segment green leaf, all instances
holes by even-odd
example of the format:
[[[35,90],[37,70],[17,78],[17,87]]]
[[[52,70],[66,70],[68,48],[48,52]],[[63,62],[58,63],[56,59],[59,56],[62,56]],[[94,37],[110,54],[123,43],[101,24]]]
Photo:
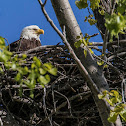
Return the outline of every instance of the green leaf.
[[[17,67],[15,63],[13,63],[11,67],[13,70],[16,70]]]
[[[118,34],[121,33],[122,33],[122,32],[126,27],[126,21],[124,17],[124,16],[119,13],[118,14],[114,13],[112,15],[106,14],[105,15],[105,25],[106,27],[109,31],[111,36],[110,37],[111,41],[113,37],[113,36],[118,37]]]
[[[43,84],[45,85],[49,83],[50,82],[50,78],[49,75],[45,75],[45,76],[40,75],[39,78],[39,80],[40,84],[44,85]]]
[[[110,99],[112,103],[113,104],[117,103],[117,98],[114,97],[110,98]]]
[[[49,73],[55,76],[57,76],[57,68],[53,67],[55,68],[53,68],[47,71],[49,72]]]
[[[123,96],[119,95],[118,100],[119,103],[123,102],[122,101],[122,97]]]
[[[93,54],[94,54],[94,53],[90,47],[89,49],[90,53]]]
[[[44,63],[43,66],[44,69],[48,71],[49,70],[53,68],[52,64],[50,63]]]
[[[84,37],[82,40],[82,41],[85,46],[89,45],[88,44],[88,42],[87,39],[86,41]]]
[[[43,75],[46,74],[47,71],[41,68],[39,68],[40,75],[41,74]]]
[[[121,102],[122,100],[122,96],[120,95],[119,94],[116,90],[111,90],[109,94],[110,95],[115,97],[111,99],[114,101],[112,102],[118,103],[116,102]]]
[[[0,46],[3,45],[5,45],[5,39],[4,38],[0,36]]]
[[[31,88],[30,80],[29,79],[25,79],[24,81],[23,79],[24,84],[29,88]]]
[[[113,105],[113,104],[111,100],[107,98],[104,99],[107,101],[112,107]]]
[[[98,98],[101,99],[105,98],[105,95],[99,94],[98,93]]]
[[[50,76],[47,74],[46,73],[45,77],[49,84],[50,80]]]
[[[108,68],[108,65],[106,63],[103,68],[104,70],[104,68]]]
[[[90,25],[93,25],[97,23],[97,20],[93,19],[88,19],[88,23],[89,21]]]
[[[21,79],[21,74],[18,72],[15,78],[16,81],[20,81]]]
[[[33,100],[34,96],[34,92],[33,91],[35,90],[30,90],[30,96]]]
[[[106,89],[105,91],[102,92],[105,96],[109,93]]]
[[[6,50],[2,51],[4,52],[4,54],[8,56],[12,56],[13,53]]]
[[[126,109],[125,109],[119,113],[123,120],[126,122]]]
[[[119,97],[119,93],[115,90],[111,90],[109,94],[112,96]]]
[[[34,69],[36,67],[35,63],[32,63],[31,65],[31,69]]]
[[[18,55],[17,54],[11,59],[14,61],[18,61]]]
[[[41,62],[35,55],[33,58],[33,61],[35,61],[36,66],[39,67],[41,66]]]
[[[123,103],[120,104],[115,106],[114,111],[114,112],[119,113],[124,110],[125,105],[124,107],[125,104],[121,104]]]
[[[89,42],[89,45],[93,45],[93,43]]]
[[[22,93],[23,91],[22,87],[22,83],[20,83],[19,94],[20,97],[22,97]]]
[[[102,99],[106,97],[108,93],[108,91],[106,90],[101,93],[103,94],[98,94],[99,99]]]
[[[100,0],[90,0],[90,8],[93,10],[99,7]]]
[[[86,15],[85,18],[84,22],[87,22],[88,18]]]
[[[125,7],[126,9],[126,0],[118,0],[118,2],[117,11],[122,14],[124,14],[126,11]]]
[[[114,112],[111,111],[110,114],[110,118],[109,116],[108,121],[114,123],[117,119],[118,114]]]
[[[101,15],[105,15],[105,11],[102,9],[103,10],[98,10]]]
[[[86,58],[87,55],[87,51],[88,50],[84,49],[84,54]]]
[[[10,57],[6,55],[5,54],[5,53],[0,51],[0,62],[7,62],[8,61]]]
[[[76,0],[75,2],[76,6],[80,9],[88,7],[88,5],[87,0],[78,0],[80,1]]]
[[[76,42],[75,41],[74,46],[77,48],[79,48],[82,42],[82,40],[80,40]]]
[[[97,63],[100,67],[101,66],[104,64],[104,61],[97,61]]]
[[[33,98],[34,98],[34,93],[32,92],[30,92],[30,97]]]
[[[3,73],[4,72],[2,68],[0,66],[0,73]]]
[[[25,55],[24,53],[22,56],[23,59],[26,59],[27,57],[26,53]]]
[[[80,36],[77,36],[76,39],[80,39]]]
[[[25,75],[28,74],[29,70],[27,66],[25,66],[23,70],[23,74]]]

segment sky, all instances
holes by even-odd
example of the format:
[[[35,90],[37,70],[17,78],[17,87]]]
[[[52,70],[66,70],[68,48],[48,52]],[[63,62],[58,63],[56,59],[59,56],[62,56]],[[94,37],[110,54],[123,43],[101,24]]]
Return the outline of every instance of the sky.
[[[47,21],[42,12],[40,6],[38,2],[38,0],[0,0],[0,36],[1,36],[7,39],[9,43],[11,43],[19,39],[20,37],[21,32],[24,27],[31,25],[37,25],[46,32],[42,35],[40,37],[42,45],[55,45],[60,42],[62,42],[62,41],[58,35],[53,29]],[[69,0],[70,3],[76,18],[81,29],[83,34],[87,33],[90,35],[92,35],[99,32],[95,26],[90,26],[88,22],[84,22],[85,16],[88,16],[89,14],[87,10],[88,9],[84,9],[80,10],[76,7],[75,2],[75,0]],[[58,28],[61,30],[59,24],[52,6],[50,0],[47,0],[47,2],[45,6],[46,10],[50,17]],[[95,37],[91,38],[90,41],[101,42],[102,40],[100,34]]]

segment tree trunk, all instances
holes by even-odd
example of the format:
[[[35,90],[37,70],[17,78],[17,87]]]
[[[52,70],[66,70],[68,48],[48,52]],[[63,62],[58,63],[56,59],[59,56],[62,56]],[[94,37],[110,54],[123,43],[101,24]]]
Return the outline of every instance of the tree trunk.
[[[99,90],[101,91],[108,90],[109,92],[109,87],[107,82],[102,72],[102,70],[97,64],[95,60],[89,52],[87,52],[87,54],[86,59],[83,52],[83,50],[81,47],[77,49],[77,48],[74,47],[74,44],[77,40],[76,36],[80,36],[81,31],[79,26],[74,15],[68,0],[51,0],[52,4],[56,14],[57,18],[62,29],[63,31],[63,26],[65,26],[66,32],[66,36],[68,41],[75,52],[77,56],[88,72],[88,73],[96,85]],[[89,82],[88,85],[89,86],[92,93],[93,97],[98,109],[102,122],[104,126],[114,126],[114,124],[108,122],[107,119],[109,115],[110,108],[109,105],[102,100],[99,100],[98,97],[98,93],[94,87]],[[81,72],[83,77],[85,77],[82,70],[80,69]]]

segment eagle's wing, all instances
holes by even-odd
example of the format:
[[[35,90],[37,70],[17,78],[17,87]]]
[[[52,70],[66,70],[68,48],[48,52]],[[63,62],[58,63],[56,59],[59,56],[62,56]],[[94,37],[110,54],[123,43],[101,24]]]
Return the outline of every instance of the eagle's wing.
[[[14,52],[12,51],[17,52],[18,51],[20,43],[20,39],[14,42],[9,45],[11,53],[12,52]]]

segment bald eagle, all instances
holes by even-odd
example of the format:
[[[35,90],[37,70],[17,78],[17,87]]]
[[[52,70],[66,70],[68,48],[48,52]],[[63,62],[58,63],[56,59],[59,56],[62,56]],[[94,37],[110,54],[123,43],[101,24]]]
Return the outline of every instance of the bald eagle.
[[[26,51],[30,49],[32,49],[36,47],[41,46],[40,37],[39,39],[40,35],[40,34],[44,34],[44,30],[40,29],[39,27],[35,25],[30,25],[32,26],[28,26],[23,29],[21,33],[20,39],[10,44],[10,49],[11,53],[13,50],[14,52],[21,51]]]

